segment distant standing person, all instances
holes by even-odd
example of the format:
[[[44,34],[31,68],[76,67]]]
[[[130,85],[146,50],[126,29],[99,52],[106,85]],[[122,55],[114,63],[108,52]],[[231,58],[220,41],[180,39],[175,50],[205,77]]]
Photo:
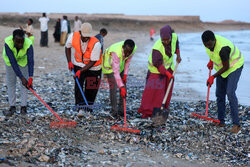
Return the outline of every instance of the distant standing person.
[[[79,32],[81,30],[81,26],[82,24],[81,20],[79,20],[78,16],[75,16],[74,26],[73,31],[75,32]]]
[[[212,86],[215,77],[216,79],[216,90],[217,104],[218,118],[220,122],[219,126],[225,127],[225,113],[226,107],[225,103],[226,99],[226,95],[227,95],[229,102],[233,126],[230,130],[231,133],[237,133],[241,130],[238,111],[238,100],[236,94],[237,85],[243,68],[244,62],[243,56],[240,50],[230,41],[222,36],[216,35],[211,31],[207,29],[202,35],[202,40],[205,47],[206,51],[209,56],[210,60],[207,65],[208,69],[213,69],[213,64],[216,73],[209,77],[207,81],[207,86]]]
[[[56,24],[54,28],[55,28],[55,30],[53,34],[55,41],[56,42],[60,42],[61,28],[61,20],[62,19],[58,18]]]
[[[8,94],[8,100],[10,107],[9,111],[5,111],[2,113],[6,116],[12,116],[16,111],[16,81],[17,83],[16,76],[17,78],[18,76],[21,81],[20,93],[21,95],[21,114],[26,114],[27,112],[27,102],[28,88],[32,87],[33,77],[34,65],[33,52],[33,48],[31,40],[27,38],[25,38],[24,31],[20,29],[17,29],[13,31],[13,35],[11,35],[6,38],[5,37],[5,42],[3,52],[3,58],[5,63],[6,73],[7,90]]]
[[[69,22],[67,15],[66,17],[67,22],[68,32],[66,33],[70,34],[71,33],[71,29],[70,20]]]
[[[153,41],[154,40],[155,30],[152,28],[150,31],[150,40]]]
[[[33,28],[32,23],[33,25],[33,19],[29,18],[26,26],[24,30],[25,33],[32,42],[33,46],[34,44],[34,39],[33,32]],[[20,27],[22,30],[24,29],[20,26]]]
[[[100,42],[101,44],[101,54],[103,54],[104,39],[104,38],[107,34],[108,33],[106,29],[104,28],[103,27],[100,31],[100,33],[95,36]]]
[[[63,46],[64,46],[67,38],[68,28],[67,16],[63,16],[63,18],[61,22],[61,30],[60,45]]]
[[[43,13],[41,18],[39,18],[40,25],[41,35],[40,46],[43,47],[47,46],[48,48],[48,25],[49,19],[46,15],[46,13]]]

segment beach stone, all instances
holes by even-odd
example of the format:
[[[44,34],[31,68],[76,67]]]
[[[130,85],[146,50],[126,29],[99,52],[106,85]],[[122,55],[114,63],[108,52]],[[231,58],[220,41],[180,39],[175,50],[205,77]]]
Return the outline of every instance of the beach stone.
[[[27,143],[28,141],[27,137],[26,139],[22,140],[20,144],[23,145]]]
[[[45,165],[38,159],[43,155],[47,156],[44,161],[50,162],[49,157],[55,166],[102,166],[101,161],[108,166],[107,161],[124,166],[129,162],[124,163],[124,157],[128,157],[129,161],[134,166],[143,154],[145,159],[140,159],[143,161],[153,157],[158,153],[163,156],[163,160],[173,157],[182,158],[188,160],[196,160],[200,162],[222,163],[229,166],[243,166],[247,163],[249,158],[248,149],[248,122],[246,110],[247,106],[243,106],[239,113],[242,118],[242,129],[240,134],[236,135],[232,135],[226,131],[205,121],[190,117],[190,112],[205,111],[206,101],[191,102],[171,101],[169,107],[171,111],[165,125],[153,128],[151,119],[144,119],[138,118],[137,111],[140,105],[140,100],[134,100],[141,98],[144,87],[128,89],[128,97],[134,97],[125,99],[128,107],[127,120],[129,124],[141,131],[140,135],[115,131],[111,131],[110,127],[116,124],[122,125],[124,122],[123,118],[116,120],[111,119],[110,114],[111,108],[108,104],[109,90],[99,90],[96,102],[102,106],[100,109],[94,110],[89,118],[78,119],[74,108],[74,100],[73,81],[70,86],[66,80],[72,80],[72,74],[63,71],[60,79],[55,72],[37,79],[37,83],[36,90],[43,99],[48,102],[52,109],[56,111],[61,111],[60,117],[76,121],[78,125],[74,128],[49,128],[50,122],[58,122],[57,118],[33,96],[30,96],[28,113],[26,119],[22,118],[17,115],[1,122],[0,127],[0,142],[1,148],[6,149],[7,155],[16,156],[23,161],[35,163],[39,166]],[[211,114],[216,115],[216,101],[210,101],[209,110]],[[230,115],[226,119],[226,124],[230,126]],[[29,120],[30,124],[25,123]]]
[[[41,162],[48,162],[50,158],[50,157],[46,155],[42,155],[37,159]]]
[[[100,149],[102,150],[99,150],[99,154],[104,155],[105,153],[104,149]]]
[[[178,158],[181,158],[183,154],[182,153],[178,153],[174,155]]]
[[[27,147],[30,148],[34,145],[37,139],[32,137],[33,138],[30,138],[27,144]]]
[[[4,116],[0,116],[0,121],[4,121],[6,117]]]
[[[186,160],[190,160],[190,158],[187,154],[185,157]]]

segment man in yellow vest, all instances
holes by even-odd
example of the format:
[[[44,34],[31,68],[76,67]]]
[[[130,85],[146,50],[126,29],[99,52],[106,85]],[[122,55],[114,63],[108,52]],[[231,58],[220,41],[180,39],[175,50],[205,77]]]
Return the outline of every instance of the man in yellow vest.
[[[76,72],[75,77],[77,77],[82,88],[85,82],[85,86],[84,93],[86,97],[87,101],[89,105],[93,105],[99,88],[101,76],[101,45],[99,41],[96,37],[92,36],[92,27],[90,23],[83,23],[81,26],[81,31],[75,32],[70,35],[69,36],[65,45],[65,49],[68,65],[69,70],[75,69],[73,70]],[[82,105],[86,105],[79,88],[75,81],[75,102],[76,106]],[[83,110],[78,110],[78,117],[82,117],[84,113]],[[74,56],[71,56],[71,50],[72,46],[75,50]],[[93,112],[90,107],[88,111]]]
[[[216,35],[211,31],[207,29],[202,35],[202,40],[210,59],[209,63],[207,65],[208,69],[213,69],[213,65],[217,73],[210,76],[207,81],[207,86],[212,86],[215,77],[217,78],[216,83],[216,92],[218,112],[218,118],[220,121],[220,126],[225,128],[225,108],[226,110],[225,103],[226,95],[227,95],[229,102],[232,120],[233,126],[229,131],[233,133],[237,133],[241,130],[238,111],[238,101],[235,93],[237,86],[243,67],[244,61],[243,56],[239,49],[230,41],[222,36]]]
[[[28,88],[32,87],[33,75],[34,68],[33,49],[32,42],[30,39],[26,38],[25,37],[24,31],[20,29],[17,29],[13,31],[13,35],[11,35],[6,38],[5,39],[5,43],[3,51],[3,58],[5,63],[6,71],[6,77],[8,97],[10,108],[8,111],[4,111],[3,114],[6,116],[12,116],[16,111],[16,77],[18,76],[20,79],[22,84],[20,89],[21,93],[21,114],[26,114],[27,112],[27,100]]]
[[[108,48],[105,51],[102,61],[102,69],[104,76],[104,77],[108,79],[109,88],[110,92],[110,98],[112,109],[112,115],[114,118],[118,118],[119,114],[121,116],[123,115],[122,98],[125,98],[127,93],[126,86],[127,80],[127,76],[130,62],[135,51],[137,47],[136,46],[133,40],[129,39],[127,39],[127,40],[116,43],[112,45]],[[119,106],[119,111],[118,109],[116,92],[117,86],[120,90],[120,94],[121,96]]]

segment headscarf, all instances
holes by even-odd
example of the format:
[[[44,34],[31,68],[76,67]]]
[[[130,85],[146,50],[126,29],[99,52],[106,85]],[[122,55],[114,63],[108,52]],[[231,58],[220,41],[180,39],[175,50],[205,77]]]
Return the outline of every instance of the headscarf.
[[[160,29],[160,35],[161,39],[167,39],[172,38],[172,33],[173,31],[169,25],[166,25]],[[168,45],[164,45],[165,51],[166,54],[170,57],[172,56],[171,49],[171,41]]]

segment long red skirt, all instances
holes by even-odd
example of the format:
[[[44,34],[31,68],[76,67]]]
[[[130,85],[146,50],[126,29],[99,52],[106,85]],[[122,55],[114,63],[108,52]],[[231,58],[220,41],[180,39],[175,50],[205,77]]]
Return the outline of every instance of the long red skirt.
[[[153,108],[156,107],[160,108],[168,86],[169,84],[169,80],[167,76],[165,75],[150,73],[149,72],[147,79],[145,88],[143,94],[140,108],[138,109],[138,113],[143,113],[142,118],[152,117]],[[169,106],[172,94],[172,93],[174,82],[173,82],[168,96],[165,104],[165,108],[166,110]],[[172,70],[168,71],[172,73]]]

